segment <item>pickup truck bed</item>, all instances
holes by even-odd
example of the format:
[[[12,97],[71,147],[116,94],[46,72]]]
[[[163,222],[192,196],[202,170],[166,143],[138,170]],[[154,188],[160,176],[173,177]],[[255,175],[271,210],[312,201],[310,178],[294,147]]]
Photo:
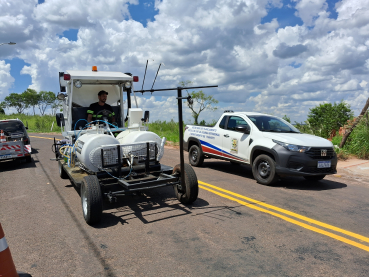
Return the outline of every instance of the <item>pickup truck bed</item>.
[[[6,160],[22,158],[26,158],[26,162],[31,162],[31,145],[24,145],[22,141],[8,141],[10,142],[0,143],[0,160]]]

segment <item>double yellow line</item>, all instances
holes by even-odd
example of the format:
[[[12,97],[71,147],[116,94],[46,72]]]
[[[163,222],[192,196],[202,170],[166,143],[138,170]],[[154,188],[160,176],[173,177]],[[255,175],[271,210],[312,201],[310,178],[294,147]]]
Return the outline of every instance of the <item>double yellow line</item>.
[[[308,223],[316,225],[324,228],[330,230],[346,235],[352,238],[358,239],[360,241],[369,243],[369,238],[334,226],[309,218],[278,207],[261,202],[256,200],[210,184],[200,181],[198,181],[200,188],[208,191],[217,195],[238,203],[247,207],[269,214],[282,219],[289,222],[310,230],[327,236],[359,248],[369,252],[369,246],[365,245],[344,237],[322,229],[315,227],[311,225],[307,224]],[[292,218],[296,218],[306,222],[306,223],[297,220]],[[249,202],[242,201],[244,200],[249,201]],[[266,208],[259,207],[261,206]]]

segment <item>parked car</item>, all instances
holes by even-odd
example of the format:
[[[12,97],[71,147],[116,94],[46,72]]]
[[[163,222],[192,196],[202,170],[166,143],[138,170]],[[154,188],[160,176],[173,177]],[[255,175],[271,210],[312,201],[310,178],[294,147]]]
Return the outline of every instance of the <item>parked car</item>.
[[[0,160],[5,160],[22,158],[26,158],[26,162],[31,162],[31,151],[30,138],[27,132],[28,127],[25,126],[21,120],[17,119],[8,119],[6,120],[0,120]]]

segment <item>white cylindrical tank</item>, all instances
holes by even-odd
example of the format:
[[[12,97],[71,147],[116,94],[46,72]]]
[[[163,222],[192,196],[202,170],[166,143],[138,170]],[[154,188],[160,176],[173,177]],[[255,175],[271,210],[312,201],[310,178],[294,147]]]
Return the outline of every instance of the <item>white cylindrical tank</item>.
[[[91,161],[89,155],[93,150],[103,145],[119,144],[119,141],[115,138],[109,135],[101,134],[85,134],[80,136],[76,142],[75,145],[76,154],[79,161],[88,169],[94,172],[100,171]]]
[[[156,134],[152,132],[148,131],[133,131],[127,130],[122,132],[116,137],[120,144],[127,144],[139,142],[145,142],[152,141],[157,143],[157,144],[159,148],[161,144],[161,140],[160,137]]]

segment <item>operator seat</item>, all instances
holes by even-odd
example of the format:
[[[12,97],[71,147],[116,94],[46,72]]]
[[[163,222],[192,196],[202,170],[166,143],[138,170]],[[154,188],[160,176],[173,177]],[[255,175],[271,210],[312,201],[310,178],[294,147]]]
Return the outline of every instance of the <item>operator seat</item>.
[[[78,121],[80,119],[86,119],[87,121],[87,113],[88,107],[73,107],[72,110],[72,127],[71,125],[72,130],[79,130],[80,128],[83,129],[87,123],[85,120],[82,120]],[[121,127],[120,108],[120,106],[112,106],[113,110],[115,114],[115,119],[119,127]],[[75,126],[76,122],[77,124],[75,128]]]

